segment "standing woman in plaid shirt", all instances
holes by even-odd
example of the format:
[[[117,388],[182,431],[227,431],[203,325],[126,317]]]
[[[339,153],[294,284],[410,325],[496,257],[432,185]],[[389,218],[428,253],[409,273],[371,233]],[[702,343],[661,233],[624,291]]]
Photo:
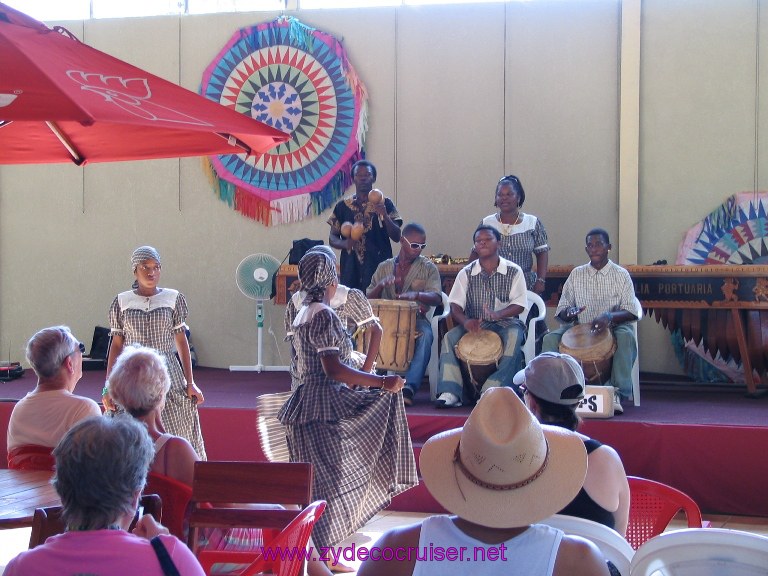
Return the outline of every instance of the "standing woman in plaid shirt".
[[[126,345],[137,344],[155,349],[164,357],[171,379],[171,384],[162,413],[162,428],[169,433],[187,439],[193,447],[202,461],[206,456],[200,425],[197,406],[204,401],[203,393],[194,381],[189,344],[186,335],[186,321],[188,309],[184,295],[176,290],[158,287],[161,269],[160,255],[152,246],[141,246],[134,251],[131,258],[131,265],[136,281],[132,290],[118,294],[113,301],[109,311],[111,338],[106,374],[108,379],[115,361]],[[105,386],[103,401],[105,408],[110,410],[115,408]],[[173,352],[178,352],[180,363]]]
[[[521,209],[525,201],[525,192],[519,178],[513,175],[501,177],[496,187],[494,205],[499,211],[485,217],[480,224],[493,227],[500,233],[499,253],[501,257],[511,261],[520,266],[524,274],[528,290],[541,294],[544,290],[548,267],[548,254],[550,248],[546,231],[540,219],[529,213],[523,213]],[[478,256],[473,247],[470,257],[474,261]],[[534,257],[536,261],[536,270],[533,269]]]
[[[314,467],[313,498],[327,501],[327,508],[314,528],[312,537],[316,548],[335,546],[352,534],[389,503],[392,497],[417,484],[417,474],[401,391],[405,381],[398,375],[381,376],[356,370],[347,364],[353,345],[340,319],[329,305],[338,284],[335,262],[324,252],[309,252],[300,261],[298,274],[306,297],[293,323],[293,344],[296,350],[296,377],[299,384],[278,414],[278,419],[285,425],[291,461],[312,463]],[[363,389],[351,389],[353,385]]]

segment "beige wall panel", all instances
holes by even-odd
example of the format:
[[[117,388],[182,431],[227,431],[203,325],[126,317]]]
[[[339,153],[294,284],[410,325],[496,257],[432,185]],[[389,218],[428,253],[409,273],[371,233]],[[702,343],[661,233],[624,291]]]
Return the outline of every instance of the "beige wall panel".
[[[84,23],[83,41],[93,47],[169,81],[179,84],[179,35],[180,19],[174,16],[164,16],[162,17],[107,19],[89,20]]]
[[[755,165],[755,27],[756,5],[754,0],[733,0],[726,3],[718,0],[647,0],[643,5],[641,131],[640,262],[650,262],[663,258],[674,261],[679,243],[686,230],[705,216],[732,193],[752,189]]]
[[[727,197],[738,191],[752,189],[755,163],[755,28],[756,5],[754,0],[644,0],[643,5],[641,84],[640,224],[639,258],[642,264],[661,259],[674,262],[680,240],[687,229],[707,215]],[[653,364],[641,360],[641,369],[666,373],[680,372],[667,332],[649,319],[641,324],[641,358],[653,357]]]
[[[758,116],[757,167],[756,189],[761,190],[768,190],[768,0],[759,0],[759,35],[760,39],[758,57],[758,79]]]
[[[397,173],[398,207],[405,221],[418,221],[428,229],[429,254],[443,253],[461,257],[467,256],[471,247],[471,234],[483,214],[490,211],[492,196],[488,188],[501,169],[503,137],[503,53],[504,5],[490,5],[404,8],[399,12],[397,44]]]
[[[547,229],[551,245],[550,264],[580,264],[586,261],[583,238],[588,229],[598,226],[605,228],[617,240],[618,210],[617,204],[618,122],[618,67],[620,20],[619,1],[551,2],[509,3],[507,10],[506,140],[505,173],[515,173],[521,178],[527,194],[525,208],[541,218]],[[493,208],[488,202],[486,214]],[[492,180],[487,187],[494,188]]]

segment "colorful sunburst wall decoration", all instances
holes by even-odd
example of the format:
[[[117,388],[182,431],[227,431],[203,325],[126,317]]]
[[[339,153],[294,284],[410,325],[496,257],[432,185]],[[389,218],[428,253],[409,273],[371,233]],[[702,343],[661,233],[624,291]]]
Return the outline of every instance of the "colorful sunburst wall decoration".
[[[259,156],[240,154],[214,156],[209,158],[212,179],[219,197],[237,211],[266,225],[294,222],[318,214],[335,203],[352,183],[349,171],[352,164],[364,156],[364,144],[367,127],[367,90],[355,72],[341,43],[333,36],[305,25],[294,18],[284,16],[272,21],[237,31],[204,72],[201,90],[202,95],[289,134],[291,140]]]
[[[741,192],[729,197],[725,202],[687,232],[678,250],[677,264],[692,265],[709,265],[720,264],[743,265],[768,264],[768,220],[766,215],[768,206],[768,192]]]

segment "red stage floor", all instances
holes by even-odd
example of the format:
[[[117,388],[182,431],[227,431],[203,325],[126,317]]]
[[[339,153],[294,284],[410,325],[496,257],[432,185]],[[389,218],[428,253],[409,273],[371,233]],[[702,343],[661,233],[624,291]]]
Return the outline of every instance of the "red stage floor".
[[[768,499],[765,495],[765,480],[768,476],[768,459],[763,455],[768,442],[768,398],[746,399],[742,388],[661,386],[644,383],[642,387],[642,403],[641,407],[627,406],[624,414],[609,420],[588,420],[582,427],[583,432],[616,448],[623,460],[628,474],[655,479],[672,485],[691,495],[707,513],[768,516]],[[206,402],[200,410],[202,426],[209,458],[219,460],[263,460],[255,426],[255,400],[257,395],[289,389],[287,373],[231,372],[219,369],[197,368],[195,378],[204,390]],[[430,405],[426,384],[408,411],[409,425],[416,452],[425,440],[435,433],[463,425],[471,409],[437,410]],[[29,371],[23,378],[0,385],[0,425],[0,434],[4,435],[12,404],[35,386],[34,375]],[[399,496],[392,504],[393,509],[431,512],[441,510],[422,486]],[[99,400],[104,380],[104,372],[85,372],[76,392]],[[0,454],[4,466],[6,449],[3,444]]]

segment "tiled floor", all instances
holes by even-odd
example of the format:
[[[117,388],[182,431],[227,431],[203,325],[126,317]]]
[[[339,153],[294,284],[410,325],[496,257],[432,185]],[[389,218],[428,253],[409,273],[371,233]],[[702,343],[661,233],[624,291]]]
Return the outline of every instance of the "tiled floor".
[[[425,514],[384,511],[378,515],[362,529],[352,537],[343,543],[340,548],[350,547],[353,542],[356,547],[363,546],[370,547],[382,533],[394,527],[403,526],[418,522]],[[704,520],[709,521],[711,527],[740,530],[768,536],[768,518],[748,517],[703,514]],[[20,552],[27,549],[30,532],[30,528],[11,530],[0,530],[0,574],[10,559]],[[667,530],[683,528],[687,526],[684,518],[680,517],[673,520]],[[359,567],[360,562],[344,562],[355,568]]]

